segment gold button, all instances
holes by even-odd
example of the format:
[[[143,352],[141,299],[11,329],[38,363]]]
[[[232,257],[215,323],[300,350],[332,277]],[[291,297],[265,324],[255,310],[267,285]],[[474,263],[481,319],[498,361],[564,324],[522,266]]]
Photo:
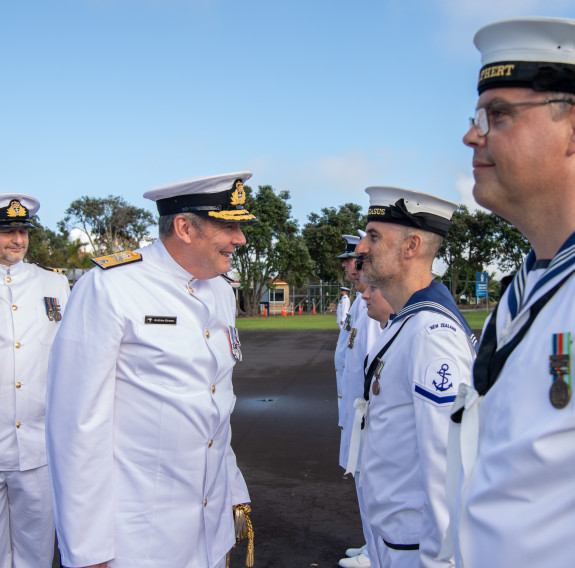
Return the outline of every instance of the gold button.
[[[19,309],[18,308],[16,305],[12,305],[11,308],[14,312],[15,311]]]
[[[212,385],[211,390],[212,394],[214,394],[216,390],[216,389],[215,385]]]
[[[21,423],[19,422],[16,423],[16,428],[20,428],[21,427]]]
[[[190,286],[188,286],[188,288],[190,292],[190,293],[194,294],[194,289]]]
[[[338,398],[342,399],[342,394],[338,394]]]
[[[210,440],[208,444],[208,447],[211,448],[213,444],[213,440]]]
[[[17,348],[17,349],[21,347],[21,344],[18,342],[15,343],[15,348]]]
[[[15,386],[17,389],[21,388],[21,384],[20,382],[16,382],[15,385]]]
[[[204,500],[203,504],[205,508],[207,505],[207,499],[204,499]]]
[[[210,335],[209,331],[207,329],[205,332],[205,337],[209,339]]]
[[[11,277],[6,277],[6,281],[7,283],[11,283],[12,281]]]

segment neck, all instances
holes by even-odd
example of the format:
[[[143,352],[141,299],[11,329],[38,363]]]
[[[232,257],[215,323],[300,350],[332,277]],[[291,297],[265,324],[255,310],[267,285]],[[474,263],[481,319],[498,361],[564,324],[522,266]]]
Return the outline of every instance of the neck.
[[[385,290],[380,289],[381,293],[391,306],[396,314],[399,313],[414,293],[429,286],[433,279],[431,274],[428,271],[427,274],[422,274],[417,276],[413,275],[404,277],[397,285],[395,290]]]

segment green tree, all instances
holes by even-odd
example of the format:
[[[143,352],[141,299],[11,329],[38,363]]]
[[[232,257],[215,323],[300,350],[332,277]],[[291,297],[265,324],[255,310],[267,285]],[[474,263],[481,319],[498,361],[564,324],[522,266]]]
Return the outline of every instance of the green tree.
[[[55,268],[62,268],[66,266],[66,257],[67,238],[65,234],[61,233],[56,233],[50,229],[43,226],[37,216],[33,216],[32,221],[36,228],[28,230],[29,240],[29,245],[26,257],[27,261],[31,262],[35,262],[43,266]]]
[[[476,278],[476,272],[480,272],[494,260],[496,249],[495,218],[493,214],[482,211],[471,213],[465,205],[461,205],[453,214],[449,231],[440,248],[438,258],[444,260],[447,265],[447,270],[443,278],[449,280],[450,291],[455,301],[459,302],[462,295],[472,292]]]
[[[502,272],[515,273],[520,267],[526,255],[531,248],[529,241],[525,238],[517,228],[503,219],[493,214],[494,220],[494,227],[496,247],[495,248],[495,263]]]
[[[304,226],[302,233],[312,259],[315,263],[314,275],[321,280],[344,283],[344,275],[340,260],[336,257],[345,251],[346,243],[342,236],[343,234],[358,235],[358,229],[364,229],[367,224],[366,215],[362,214],[361,206],[348,202],[337,209],[333,207],[323,208],[320,214],[313,213],[308,216],[308,223]]]
[[[269,184],[258,188],[258,192],[254,194],[249,186],[244,186],[246,193],[246,208],[258,217],[257,222],[243,224],[242,228],[247,240],[247,245],[238,248],[232,258],[232,266],[237,271],[243,289],[246,312],[253,316],[258,313],[261,298],[272,285],[275,279],[282,279],[295,286],[301,286],[313,271],[313,263],[295,221],[291,217],[291,206],[288,202],[290,195],[288,191],[275,192]]]
[[[68,243],[67,250],[67,256],[66,267],[72,269],[73,273],[72,282],[74,285],[76,281],[76,271],[79,269],[82,275],[88,270],[92,268],[95,265],[91,262],[92,254],[82,250],[87,244],[78,239]]]
[[[106,254],[139,247],[141,241],[149,236],[148,228],[156,223],[154,217],[149,211],[130,205],[120,196],[109,196],[105,198],[94,198],[85,196],[72,202],[66,211],[64,219],[59,222],[60,231],[68,233],[73,228],[78,228],[85,234],[95,254]]]

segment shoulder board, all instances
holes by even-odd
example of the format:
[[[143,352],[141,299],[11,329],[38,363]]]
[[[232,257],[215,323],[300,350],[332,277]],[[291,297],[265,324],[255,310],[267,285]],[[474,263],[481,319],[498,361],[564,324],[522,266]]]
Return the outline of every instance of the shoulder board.
[[[90,259],[91,261],[103,269],[107,269],[135,262],[142,261],[142,254],[132,251],[125,251]]]
[[[41,268],[48,271],[53,272],[60,274],[65,274],[65,270],[63,269],[52,268],[43,266],[35,262],[32,264],[34,264],[40,268]]]
[[[221,277],[229,284],[231,284],[233,281],[234,280],[225,274],[220,274]]]

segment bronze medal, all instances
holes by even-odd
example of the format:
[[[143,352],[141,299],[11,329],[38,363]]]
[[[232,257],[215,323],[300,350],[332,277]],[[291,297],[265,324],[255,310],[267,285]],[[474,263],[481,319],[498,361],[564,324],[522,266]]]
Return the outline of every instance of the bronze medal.
[[[562,409],[566,407],[569,403],[571,398],[571,389],[567,383],[563,379],[559,377],[552,384],[549,393],[550,400],[552,405],[557,409]]]
[[[62,316],[59,311],[54,311],[53,313],[53,317],[55,321],[61,321],[62,317]]]
[[[372,385],[372,391],[374,395],[378,395],[380,391],[380,389],[379,380],[376,378]]]

